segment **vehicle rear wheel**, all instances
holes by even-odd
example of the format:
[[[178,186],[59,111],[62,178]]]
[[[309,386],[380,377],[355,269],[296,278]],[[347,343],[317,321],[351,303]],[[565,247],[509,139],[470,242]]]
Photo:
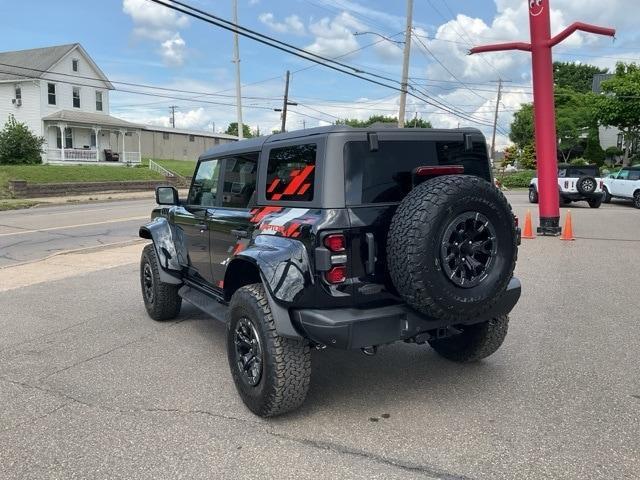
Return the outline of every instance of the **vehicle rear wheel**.
[[[633,199],[635,208],[636,208],[640,209],[640,190],[634,193],[634,195]]]
[[[276,416],[296,409],[304,402],[310,382],[311,364],[310,346],[306,340],[298,340],[282,337],[277,334],[273,317],[262,284],[251,284],[243,287],[236,291],[231,299],[227,327],[227,351],[229,364],[235,385],[245,405],[254,413],[262,417]]]
[[[600,208],[601,205],[603,201],[603,198],[601,197],[597,198],[587,200],[590,207],[591,208]]]
[[[149,244],[144,247],[141,258],[140,271],[140,277],[142,294],[146,310],[151,318],[157,321],[164,321],[176,318],[180,312],[182,300],[178,294],[179,286],[161,282],[159,274],[155,248],[153,244]]]
[[[603,187],[603,203],[609,204],[610,203],[612,198],[606,187]]]
[[[478,361],[487,357],[496,352],[504,341],[508,330],[509,317],[505,315],[490,320],[486,322],[461,327],[462,333],[447,338],[429,341],[432,348],[441,356],[452,361],[464,363]]]
[[[438,177],[418,185],[404,199],[393,217],[387,241],[387,257],[391,279],[401,297],[412,307],[430,317],[454,321],[460,321],[480,315],[492,307],[505,290],[514,270],[517,253],[515,222],[510,207],[503,194],[489,183],[477,176],[458,175]]]
[[[533,204],[537,204],[539,200],[537,191],[534,187],[530,187],[529,190],[529,202]]]

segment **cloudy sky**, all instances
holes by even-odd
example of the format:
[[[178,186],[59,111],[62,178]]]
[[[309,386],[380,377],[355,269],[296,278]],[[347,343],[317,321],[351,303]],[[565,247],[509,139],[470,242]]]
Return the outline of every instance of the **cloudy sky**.
[[[3,51],[75,42],[80,42],[112,80],[177,89],[185,93],[128,87],[127,90],[165,95],[161,97],[116,91],[111,94],[112,114],[132,121],[169,125],[169,105],[177,105],[177,127],[224,130],[228,123],[235,120],[232,33],[142,0],[63,0],[56,2],[40,0],[0,1],[0,18],[15,20],[4,23],[0,38]],[[497,53],[470,57],[466,54],[471,45],[528,39],[527,0],[415,0],[414,27],[410,75],[413,91],[436,99],[438,104],[464,114],[465,119],[416,98],[409,98],[408,116],[428,119],[435,127],[477,126],[489,134],[496,98],[496,79],[508,80],[501,104],[499,146],[507,143],[506,133],[512,116],[520,104],[531,100],[530,59],[526,53]],[[240,24],[326,57],[335,58],[358,69],[390,79],[383,82],[398,85],[401,71],[402,45],[389,40],[403,41],[405,2],[400,0],[238,0]],[[240,43],[245,123],[266,133],[279,127],[279,113],[272,111],[281,105],[285,70],[292,72],[290,97],[298,106],[292,107],[287,126],[289,130],[332,123],[338,118],[365,118],[372,114],[397,115],[398,92],[333,71],[241,37]],[[640,34],[636,26],[640,6],[636,0],[551,0],[553,32],[577,20],[618,28],[617,41],[577,33],[555,51],[555,60],[577,61],[610,68],[620,59],[640,61]],[[224,18],[231,19],[231,0],[182,0]],[[363,32],[376,32],[390,41],[369,33],[356,35]]]

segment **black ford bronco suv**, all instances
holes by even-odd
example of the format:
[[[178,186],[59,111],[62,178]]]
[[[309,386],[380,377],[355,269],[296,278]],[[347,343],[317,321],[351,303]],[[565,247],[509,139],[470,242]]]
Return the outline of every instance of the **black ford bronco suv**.
[[[181,201],[173,187],[159,187],[151,222],[141,227],[138,235],[153,241],[143,249],[140,277],[145,306],[151,318],[161,321],[177,317],[183,299],[227,324],[227,349],[230,368],[238,392],[249,409],[260,416],[275,416],[299,407],[304,400],[309,386],[312,348],[362,349],[365,354],[374,354],[379,346],[398,341],[428,343],[443,357],[457,362],[477,361],[497,351],[507,334],[508,315],[520,297],[520,282],[513,276],[519,240],[518,222],[503,194],[494,186],[484,137],[478,130],[384,129],[377,130],[332,126],[253,139],[213,148],[199,158],[187,199]]]

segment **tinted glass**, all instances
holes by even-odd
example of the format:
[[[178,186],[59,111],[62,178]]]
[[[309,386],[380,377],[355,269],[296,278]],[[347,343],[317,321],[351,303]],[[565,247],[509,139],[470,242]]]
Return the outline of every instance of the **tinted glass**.
[[[630,172],[629,170],[621,170],[618,175],[617,178],[620,179],[628,179]]]
[[[225,159],[226,161],[223,183],[222,206],[232,208],[246,208],[255,203],[255,198],[254,194],[256,187],[257,171],[258,153]]]
[[[317,144],[305,144],[271,149],[269,156],[266,190],[266,196],[267,200],[306,201],[312,201],[314,193],[314,184],[317,148]]]
[[[597,167],[593,167],[583,166],[585,167],[577,166],[571,166],[573,167],[559,169],[558,176],[562,178],[576,178],[586,176],[599,177],[599,171]]]
[[[189,194],[188,203],[190,205],[213,207],[216,203],[220,164],[220,160],[208,160],[200,163],[198,168]]]
[[[630,171],[628,179],[634,181],[640,180],[640,170],[634,170]]]
[[[466,173],[476,175],[489,180],[490,174],[485,142],[473,142],[473,151],[466,151],[463,141],[440,142],[430,141],[379,141],[377,151],[370,151],[369,142],[348,142],[345,146],[346,194],[348,205],[358,204],[400,202],[412,188],[413,184],[412,172],[419,166],[453,165],[463,165]]]

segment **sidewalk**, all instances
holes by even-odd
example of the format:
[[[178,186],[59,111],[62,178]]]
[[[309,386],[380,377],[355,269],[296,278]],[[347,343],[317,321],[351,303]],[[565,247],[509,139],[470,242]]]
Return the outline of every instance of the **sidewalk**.
[[[102,202],[129,200],[142,200],[147,199],[151,201],[155,201],[155,191],[143,191],[141,192],[104,192],[91,194],[75,195],[56,197],[24,198],[25,199],[0,199],[0,210],[6,210],[27,208],[67,204]],[[188,193],[188,189],[178,189],[180,198],[185,198]]]

